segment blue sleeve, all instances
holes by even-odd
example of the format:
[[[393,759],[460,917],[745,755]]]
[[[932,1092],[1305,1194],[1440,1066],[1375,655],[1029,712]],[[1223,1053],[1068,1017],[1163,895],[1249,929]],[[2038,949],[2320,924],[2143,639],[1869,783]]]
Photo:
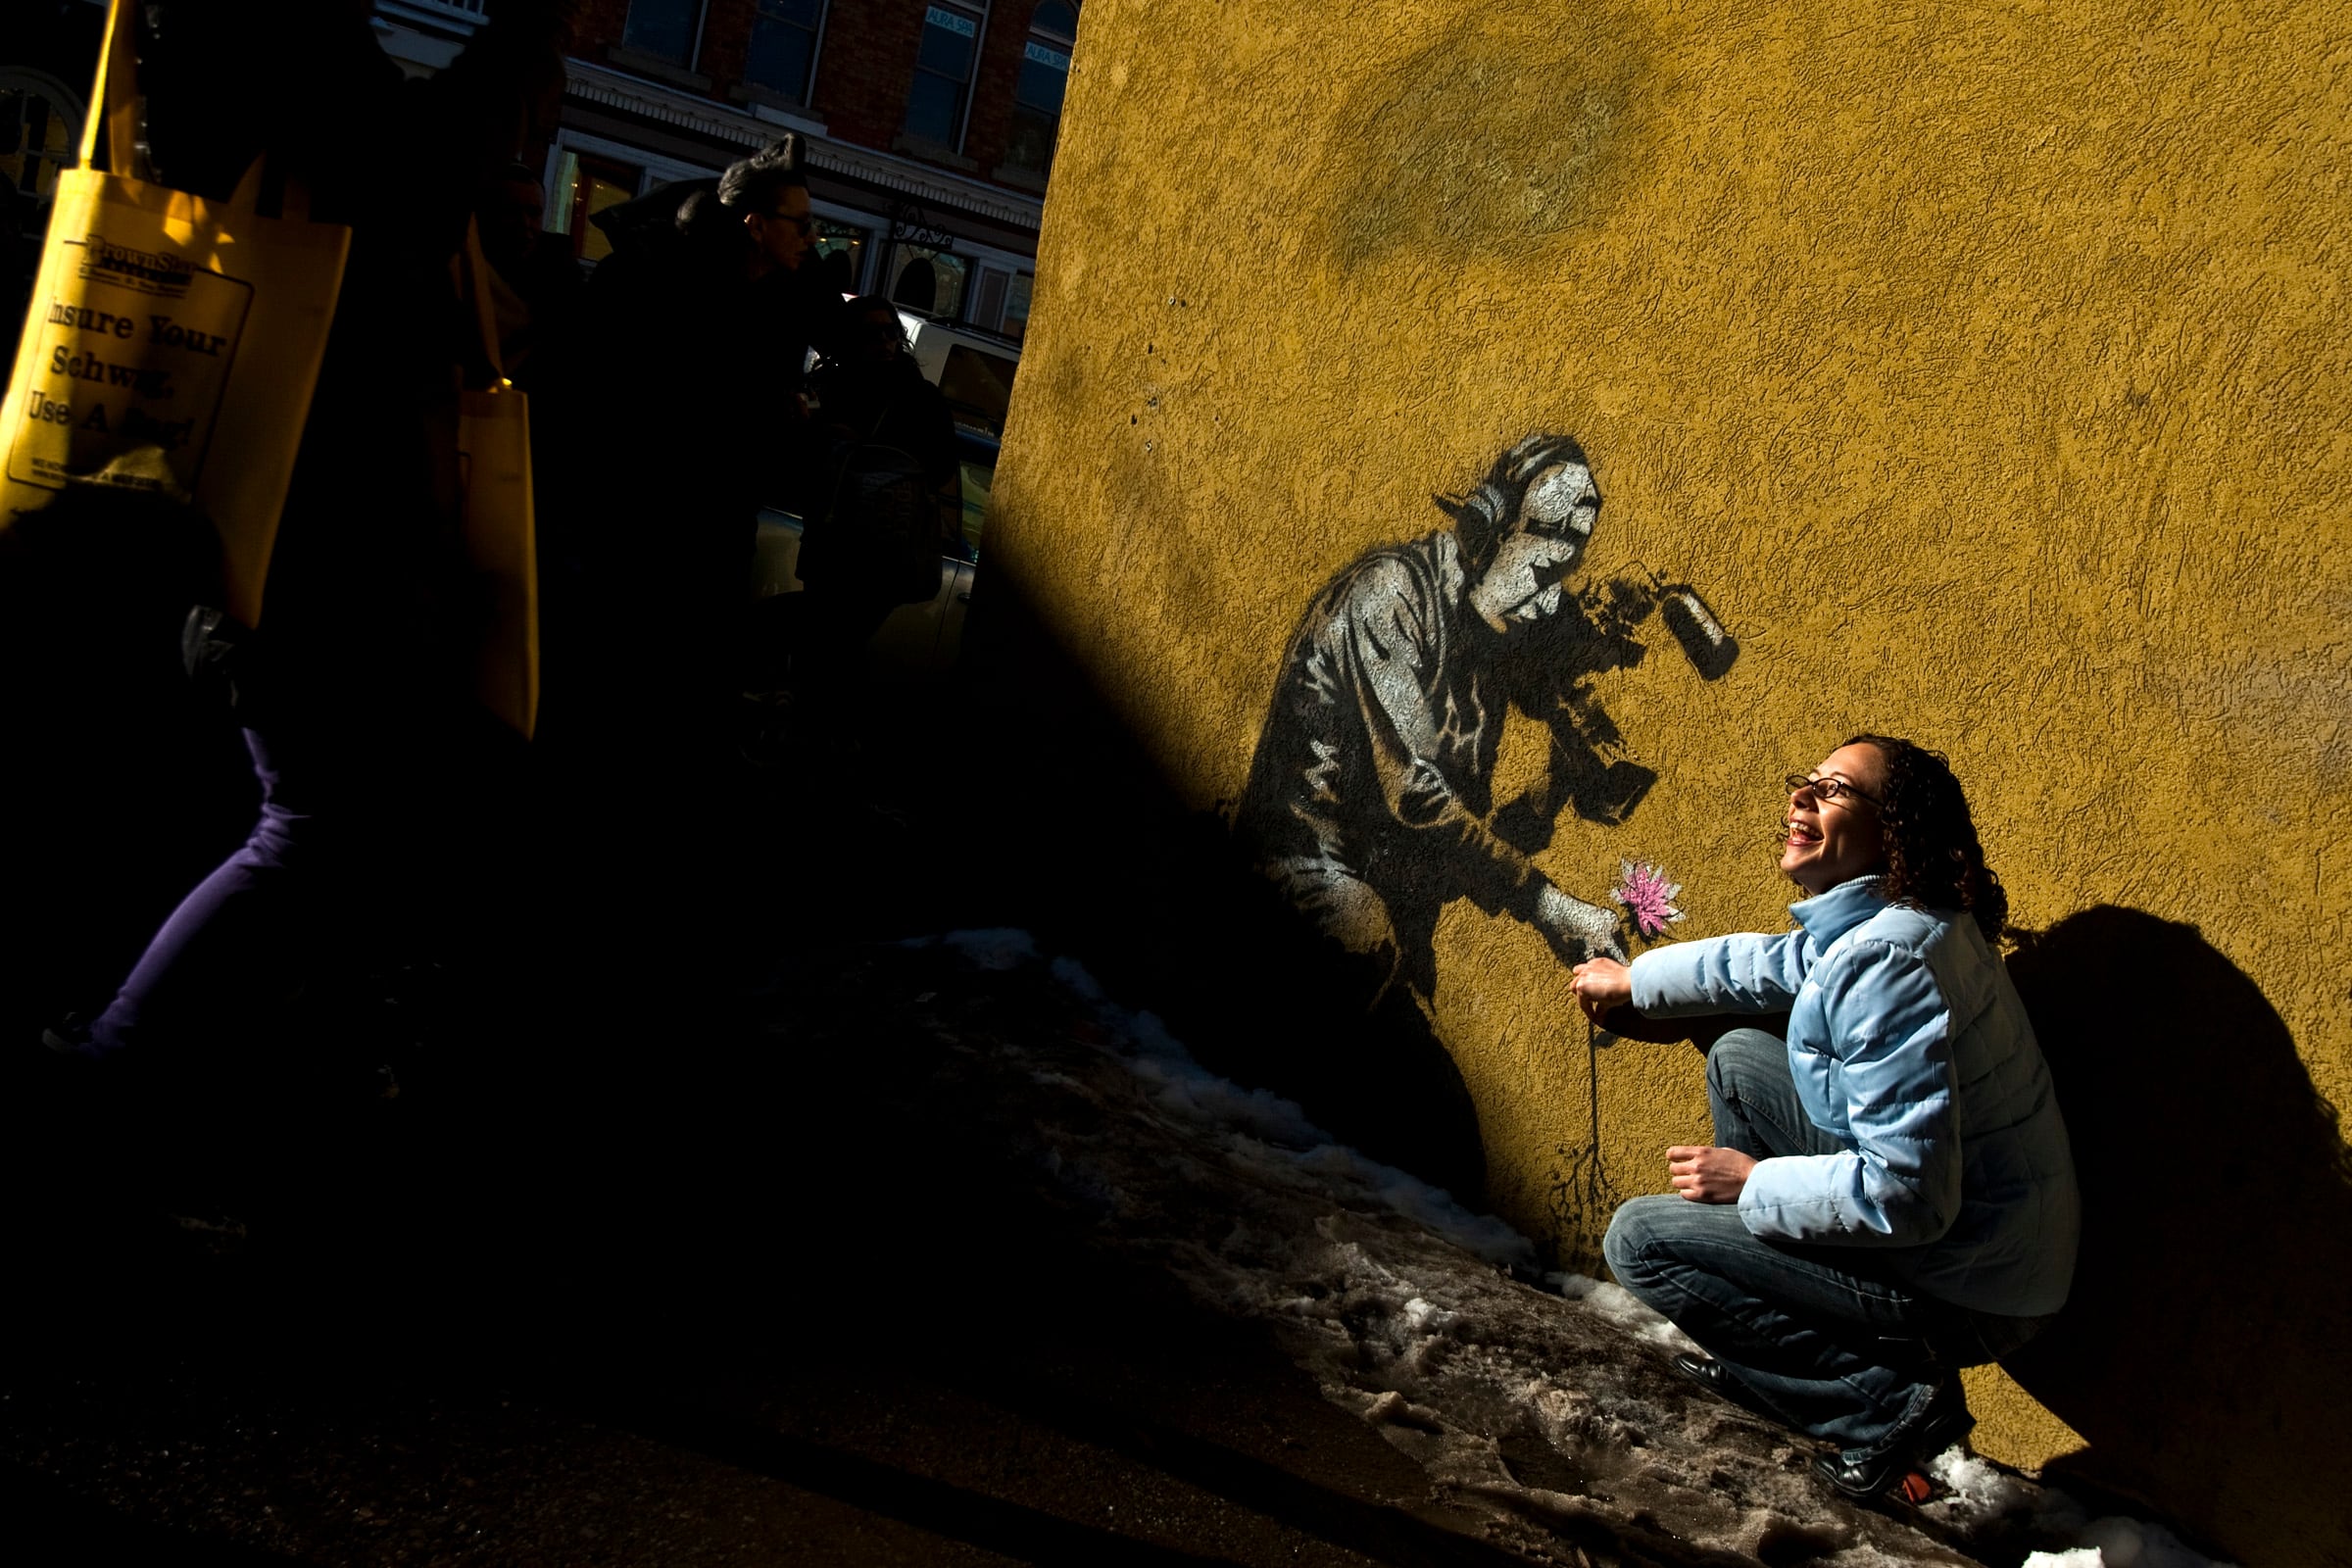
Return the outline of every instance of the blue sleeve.
[[[1662,1017],[1713,1012],[1770,1012],[1788,1008],[1804,979],[1809,962],[1806,934],[1799,929],[1781,936],[1742,934],[1675,944],[1640,955],[1629,967],[1633,1005],[1645,1016]]]
[[[1913,1247],[1935,1242],[1947,1231],[1960,1209],[1962,1167],[1955,1113],[1949,1008],[1923,957],[1905,949],[1872,941],[1850,945],[1816,974],[1829,1029],[1829,1049],[1838,1063],[1853,1149],[1832,1154],[1774,1157],[1757,1164],[1739,1200],[1743,1220],[1757,1236],[1802,1243]]]

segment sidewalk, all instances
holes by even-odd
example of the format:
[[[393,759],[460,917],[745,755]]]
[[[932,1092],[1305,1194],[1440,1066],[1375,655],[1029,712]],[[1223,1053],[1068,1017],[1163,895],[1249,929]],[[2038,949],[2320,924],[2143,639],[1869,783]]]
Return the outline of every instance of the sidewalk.
[[[597,1114],[562,1115],[492,1184],[481,1166],[430,1168],[441,1151],[421,1126],[389,1135],[407,1164],[390,1186],[423,1213],[349,1210],[351,1232],[289,1234],[261,1217],[245,1251],[44,1247],[12,1300],[6,1397],[12,1540],[48,1544],[25,1560],[574,1563],[1500,1562],[1469,1513],[1431,1502],[1426,1477],[1250,1329],[1203,1312],[1165,1279],[1085,1250],[1065,1215],[1024,1194],[994,1134],[934,1096],[940,1063],[906,1053],[908,998],[873,996],[855,956],[831,956],[840,987],[793,1016],[825,1032],[752,1071],[694,1137],[641,1137]],[[844,1135],[851,1100],[908,1130],[906,1160]],[[703,1102],[691,1072],[657,1087],[639,1113]],[[887,1020],[857,1052],[831,1049],[876,1014]],[[309,1172],[368,1204],[356,1172]]]
[[[11,1538],[27,1561],[572,1564],[1728,1564],[1999,1562],[2074,1544],[2082,1513],[1981,1463],[1916,1528],[1828,1496],[1790,1436],[1688,1388],[1665,1369],[1669,1331],[1609,1287],[1536,1277],[1523,1242],[1404,1176],[1325,1143],[1292,1106],[1203,1074],[1174,1041],[1017,933],[913,945],[883,939],[903,920],[955,916],[956,879],[909,886],[955,826],[791,775],[760,783],[662,853],[582,809],[559,833],[529,963],[466,987],[429,1019],[397,1100],[255,1107],[209,1130],[258,1204],[242,1247],[134,1223],[103,1191],[103,1157],[20,1097],[7,1125],[21,1208],[0,1401]]]
[[[1660,1331],[1499,1272],[1512,1239],[1407,1180],[1302,1135],[1294,1110],[1197,1073],[1142,1024],[1001,937],[960,947],[869,945],[801,955],[742,999],[744,1049],[681,1055],[636,1084],[567,1091],[494,1162],[452,1153],[472,1137],[424,1101],[371,1148],[396,1170],[307,1172],[355,1205],[288,1230],[262,1220],[241,1254],[142,1250],[41,1256],[14,1300],[6,1454],[22,1541],[51,1533],[53,1560],[515,1563],[1755,1563],[1969,1560],[1925,1536],[1824,1495],[1787,1435],[1685,1389],[1664,1370]],[[1944,1524],[2021,1557],[2015,1525],[1960,1514]]]

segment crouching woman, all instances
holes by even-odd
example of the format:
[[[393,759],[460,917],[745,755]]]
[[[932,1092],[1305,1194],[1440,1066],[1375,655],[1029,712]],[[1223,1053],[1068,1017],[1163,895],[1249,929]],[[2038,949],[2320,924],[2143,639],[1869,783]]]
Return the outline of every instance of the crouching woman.
[[[1574,970],[1579,1004],[1595,1017],[1628,1004],[1644,1015],[1788,1011],[1786,1040],[1754,1027],[1726,1033],[1707,1057],[1714,1145],[1668,1150],[1673,1194],[1636,1198],[1616,1210],[1603,1250],[1618,1282],[1688,1332],[1713,1357],[1676,1356],[1676,1370],[1721,1395],[1839,1446],[1816,1467],[1848,1495],[1874,1496],[1973,1427],[1957,1372],[2022,1347],[2064,1303],[2076,1260],[2081,1209],[2068,1138],[2046,1066],[2024,1009],[1992,945],[2003,928],[2007,898],[1986,865],[1961,788],[1941,757],[1902,740],[1864,734],[1834,751],[1809,776],[1789,778],[1782,867],[1809,896],[1790,906],[1797,926],[1786,935],[1735,935],[1656,949],[1628,965],[1597,958]]]

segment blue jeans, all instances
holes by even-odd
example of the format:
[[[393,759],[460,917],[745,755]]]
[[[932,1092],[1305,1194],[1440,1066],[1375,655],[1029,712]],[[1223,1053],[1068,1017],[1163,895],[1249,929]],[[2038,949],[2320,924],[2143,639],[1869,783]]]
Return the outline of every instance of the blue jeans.
[[[253,1008],[257,998],[256,973],[287,964],[287,947],[297,933],[318,922],[310,895],[319,819],[308,804],[289,806],[282,777],[281,750],[249,727],[244,734],[263,794],[259,822],[245,843],[185,897],[155,936],[112,1003],[89,1026],[90,1049],[105,1055],[144,1043],[152,1034],[183,1034],[198,1027],[216,1028]]]
[[[111,1004],[89,1026],[88,1051],[100,1056],[138,1048],[149,1068],[170,1057],[181,1067],[219,1049],[244,1049],[253,1027],[313,972],[320,954],[372,952],[393,935],[449,928],[483,901],[503,787],[482,719],[451,703],[437,708],[412,694],[358,683],[348,696],[307,688],[243,730],[262,797],[258,822],[240,847],[185,897],[154,936]]]
[[[1872,1254],[1859,1249],[1809,1247],[1759,1238],[1748,1230],[1736,1204],[1699,1202],[1667,1194],[1634,1199],[1618,1208],[1604,1241],[1603,1252],[1619,1284],[1685,1330],[1762,1404],[1793,1426],[1869,1456],[1892,1450],[1956,1368],[1991,1361],[2021,1346],[2044,1322],[1975,1312],[1923,1295],[1878,1267]],[[1838,1152],[1845,1146],[1809,1121],[1796,1096],[1784,1040],[1759,1029],[1740,1029],[1721,1037],[1709,1054],[1707,1074],[1715,1143],[1758,1158]]]

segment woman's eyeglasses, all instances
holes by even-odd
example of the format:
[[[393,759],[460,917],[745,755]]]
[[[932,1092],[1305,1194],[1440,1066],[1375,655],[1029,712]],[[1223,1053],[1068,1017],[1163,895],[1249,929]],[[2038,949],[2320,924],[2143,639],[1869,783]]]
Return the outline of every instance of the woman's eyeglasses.
[[[1791,796],[1809,792],[1823,804],[1843,805],[1852,801],[1860,801],[1878,807],[1882,804],[1874,797],[1836,777],[1811,777],[1792,773],[1784,779],[1786,790]]]

